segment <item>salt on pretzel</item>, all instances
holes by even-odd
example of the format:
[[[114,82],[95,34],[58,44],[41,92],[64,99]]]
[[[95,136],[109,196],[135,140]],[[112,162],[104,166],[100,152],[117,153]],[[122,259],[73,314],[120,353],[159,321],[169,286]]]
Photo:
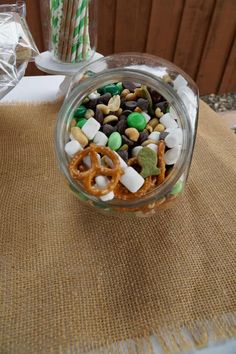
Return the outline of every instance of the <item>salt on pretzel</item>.
[[[157,184],[159,185],[164,182],[165,178],[166,166],[164,158],[165,150],[165,144],[164,140],[160,140],[159,142],[158,140],[158,165],[157,165],[160,169],[160,173],[157,177]]]
[[[133,193],[132,193],[125,188],[121,183],[118,183],[115,189],[114,190],[115,197],[122,200],[131,200],[139,198],[143,196],[150,188],[154,186],[154,182],[152,176],[148,176],[150,177],[145,178],[145,181],[143,185],[137,192]],[[134,158],[129,159],[127,163],[130,166],[137,164],[138,164],[138,160],[137,157],[132,157]]]
[[[118,157],[110,148],[93,144],[92,143],[89,147],[77,153],[74,157],[69,164],[69,171],[73,179],[81,181],[89,194],[93,195],[98,197],[103,196],[114,190],[118,183],[121,175],[124,173],[120,166],[120,162]],[[105,188],[99,188],[95,185],[94,180],[98,176],[106,176],[111,178]],[[108,157],[112,162],[113,166],[112,168],[106,167],[99,164],[99,160],[97,154],[101,153],[100,154]],[[89,154],[91,161],[91,168],[87,170],[83,171],[83,159]]]

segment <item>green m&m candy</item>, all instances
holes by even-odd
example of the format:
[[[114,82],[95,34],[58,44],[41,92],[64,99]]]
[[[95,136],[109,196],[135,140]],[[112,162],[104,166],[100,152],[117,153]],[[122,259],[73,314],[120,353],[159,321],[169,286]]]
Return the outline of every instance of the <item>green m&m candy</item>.
[[[171,191],[171,194],[173,195],[180,194],[178,193],[182,192],[183,188],[183,183],[180,179],[173,187]]]
[[[119,86],[118,88],[117,85],[113,84],[109,84],[105,86],[104,86],[102,90],[103,90],[103,93],[111,93],[113,95],[118,95],[120,92]]]
[[[122,143],[122,139],[121,135],[117,132],[113,132],[109,137],[108,142],[108,147],[113,150],[115,151],[119,149],[121,147]]]
[[[87,119],[83,118],[79,118],[79,119],[76,125],[77,127],[82,128],[83,126],[87,121]]]
[[[119,91],[119,95],[123,90],[124,89],[122,83],[123,82],[118,82],[116,85]]]
[[[137,112],[130,113],[127,119],[127,123],[129,127],[131,127],[135,128],[139,131],[143,131],[145,128],[147,123],[145,118],[141,113]]]
[[[74,113],[74,117],[79,118],[83,118],[87,110],[87,109],[84,105],[80,105],[75,111]]]

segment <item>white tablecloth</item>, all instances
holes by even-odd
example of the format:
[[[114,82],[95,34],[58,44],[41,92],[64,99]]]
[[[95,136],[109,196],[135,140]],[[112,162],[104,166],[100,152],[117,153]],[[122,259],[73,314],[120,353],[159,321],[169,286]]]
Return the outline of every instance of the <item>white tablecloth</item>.
[[[51,76],[23,77],[19,84],[0,101],[1,103],[6,102],[39,102],[52,101],[56,100],[59,91],[59,87],[65,78],[64,76],[58,76]]]

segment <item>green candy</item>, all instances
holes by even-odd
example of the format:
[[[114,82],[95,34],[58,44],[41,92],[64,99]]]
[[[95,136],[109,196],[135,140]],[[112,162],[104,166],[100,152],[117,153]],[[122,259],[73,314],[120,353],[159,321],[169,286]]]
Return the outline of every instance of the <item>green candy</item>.
[[[183,187],[183,183],[180,179],[173,187],[171,191],[171,194],[174,195],[178,194],[182,191]]]
[[[87,119],[83,118],[79,118],[79,119],[76,125],[77,127],[82,128],[83,126],[87,121]]]
[[[139,165],[142,167],[141,173],[140,173],[143,178],[145,178],[149,176],[158,175],[160,174],[160,170],[161,169],[157,168],[157,154],[151,149],[147,147],[143,147],[139,153],[137,157]]]
[[[111,84],[104,86],[102,89],[103,93],[111,93],[113,95],[118,95],[120,92],[119,87],[118,89],[117,85],[113,84]]]
[[[127,119],[128,126],[131,127],[135,128],[139,131],[143,131],[145,128],[147,123],[145,118],[141,113],[137,112],[130,113]]]
[[[79,118],[83,118],[87,110],[87,109],[84,105],[80,105],[75,111],[74,113],[74,117]]]
[[[122,82],[118,82],[116,85],[119,91],[119,95],[123,90],[123,87]]]
[[[108,143],[108,147],[111,149],[116,151],[117,150],[121,147],[122,142],[122,138],[120,134],[118,132],[114,132],[109,136]]]

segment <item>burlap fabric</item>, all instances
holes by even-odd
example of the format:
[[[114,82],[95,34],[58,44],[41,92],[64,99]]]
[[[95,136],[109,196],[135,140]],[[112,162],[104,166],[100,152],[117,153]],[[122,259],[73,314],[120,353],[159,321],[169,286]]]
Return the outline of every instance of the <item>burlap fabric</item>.
[[[197,141],[187,188],[179,205],[152,218],[119,220],[113,217],[106,217],[82,206],[65,185],[58,169],[54,153],[54,126],[59,103],[53,104],[0,106],[0,195],[1,201],[0,228],[1,232],[0,263],[1,286],[0,291],[0,352],[5,354],[62,353],[152,353],[152,343],[157,342],[167,354],[197,346],[207,345],[209,340],[219,340],[236,335],[236,138],[209,107],[201,103],[199,127]]]

